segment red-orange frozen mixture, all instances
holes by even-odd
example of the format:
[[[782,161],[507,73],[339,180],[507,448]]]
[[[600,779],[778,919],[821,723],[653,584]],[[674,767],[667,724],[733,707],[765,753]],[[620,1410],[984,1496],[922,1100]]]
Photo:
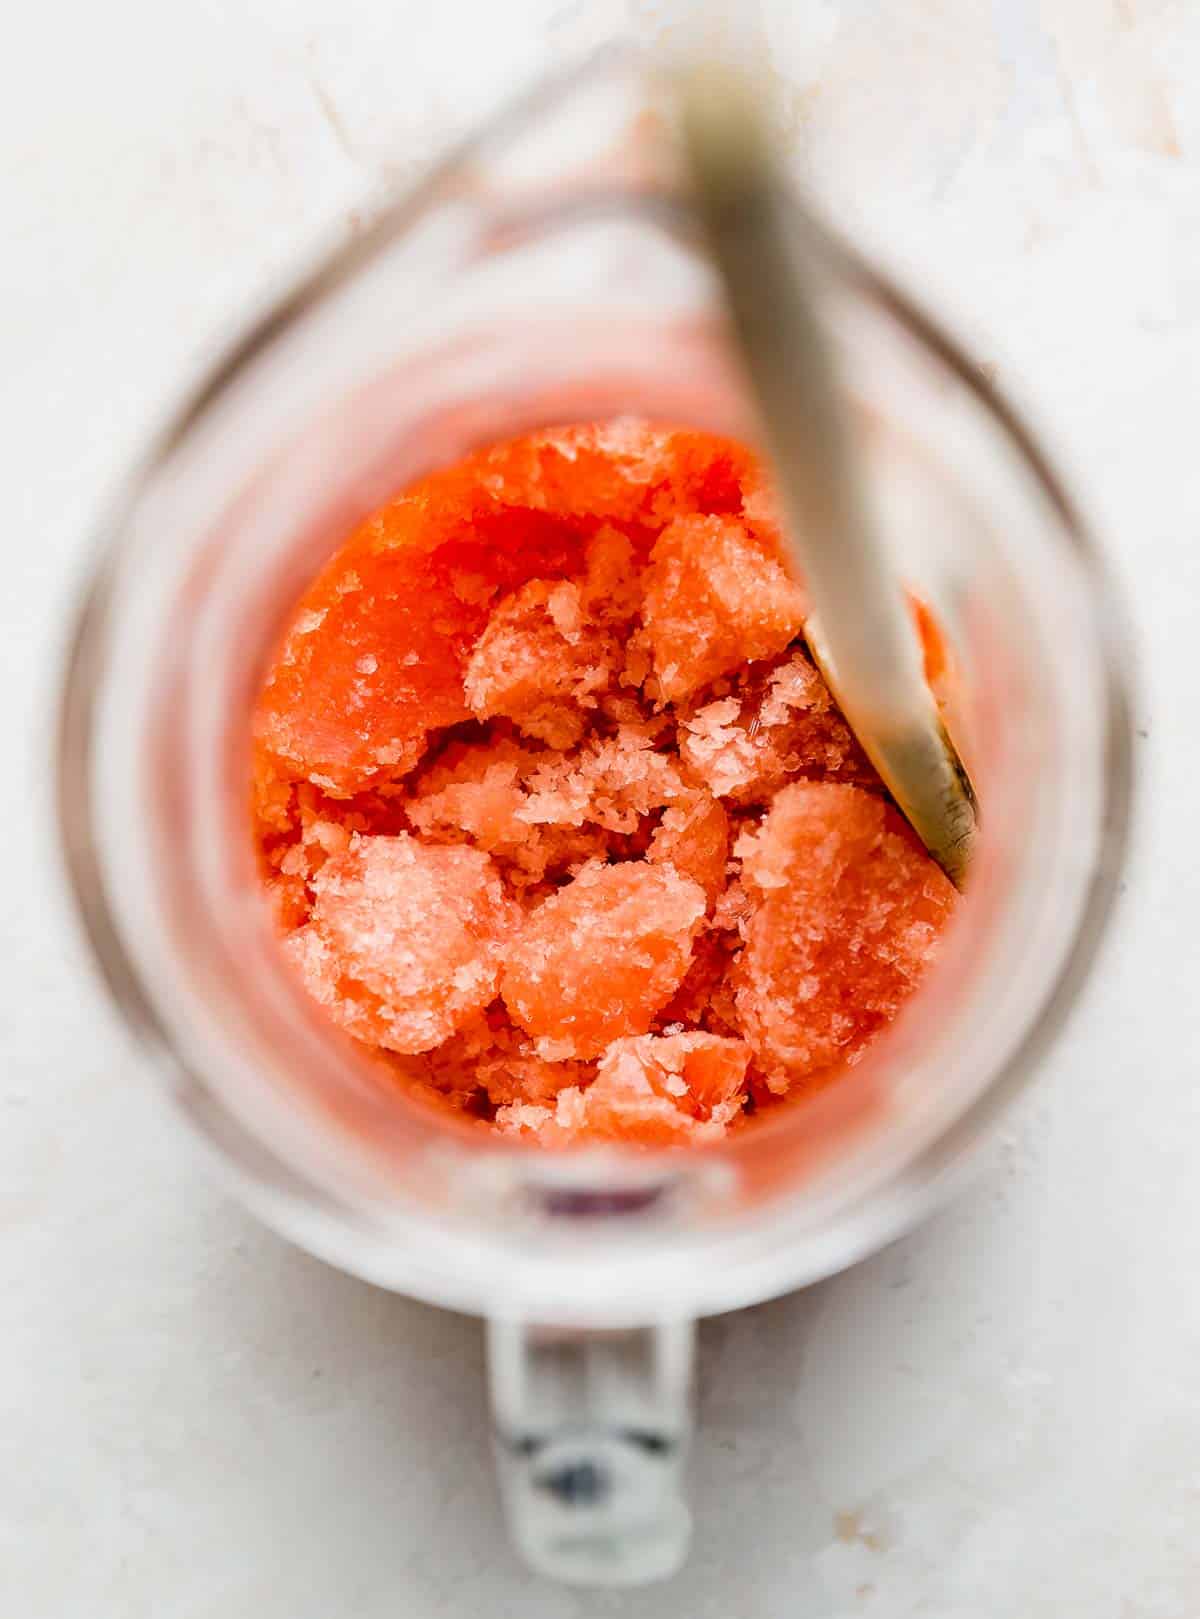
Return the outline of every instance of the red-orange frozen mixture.
[[[754,455],[729,439],[626,421],[537,433],[483,451],[410,487],[351,533],[297,607],[259,697],[255,718],[254,832],[287,957],[330,1020],[385,1061],[391,1081],[501,1131],[554,1146],[595,1139],[661,1145],[709,1141],[853,1063],[919,984],[954,904],[954,891],[894,810],[804,649],[805,594],[789,573],[769,489]]]

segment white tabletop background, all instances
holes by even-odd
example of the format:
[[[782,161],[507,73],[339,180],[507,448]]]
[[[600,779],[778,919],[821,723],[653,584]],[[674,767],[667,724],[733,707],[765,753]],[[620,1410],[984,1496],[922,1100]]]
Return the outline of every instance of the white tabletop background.
[[[1036,411],[1122,570],[1142,645],[1137,853],[1100,971],[1037,1089],[989,1157],[975,1189],[917,1234],[840,1279],[703,1328],[696,1552],[673,1585],[629,1596],[570,1593],[527,1576],[507,1548],[486,1455],[478,1326],[340,1276],[265,1233],[218,1189],[142,1071],[93,983],[57,890],[47,763],[57,654],[96,509],[149,425],[217,340],[324,229],[348,229],[382,178],[402,174],[518,77],[575,48],[606,23],[604,7],[536,0],[251,0],[174,5],[156,0],[41,0],[6,8],[0,67],[0,427],[3,437],[0,838],[0,1610],[7,1619],[442,1619],[628,1614],[688,1619],[1195,1619],[1200,1610],[1200,863],[1196,855],[1200,499],[1200,9],[1193,0],[774,0],[767,19],[799,159],[831,206],[950,312],[1006,386]],[[642,0],[631,24],[647,37],[678,7]]]

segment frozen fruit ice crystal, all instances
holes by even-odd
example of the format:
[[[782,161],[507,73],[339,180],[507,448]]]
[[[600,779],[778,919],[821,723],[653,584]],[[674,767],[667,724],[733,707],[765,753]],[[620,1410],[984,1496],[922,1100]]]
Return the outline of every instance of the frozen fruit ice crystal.
[[[314,899],[310,921],[290,936],[286,944],[313,996],[349,1034],[398,1053],[422,1053],[441,1043],[495,996],[505,944],[520,915],[505,893],[491,858],[475,848],[427,846],[406,833],[393,837],[353,835],[346,851],[328,858],[313,879]]]
[[[737,840],[744,882],[759,900],[746,928],[746,944],[735,969],[736,1007],[743,1030],[772,1089],[779,1092],[858,1056],[918,986],[932,960],[956,895],[946,876],[917,844],[901,817],[879,797],[847,785],[805,781],[779,791],[762,826]]]
[[[696,1032],[665,1036],[652,1035],[614,1040],[601,1058],[594,1081],[585,1089],[574,1087],[559,1091],[554,1106],[517,1104],[499,1110],[496,1123],[507,1133],[532,1137],[545,1145],[569,1145],[582,1141],[629,1141],[648,1146],[669,1146],[718,1140],[739,1111],[750,1052],[742,1041]]]
[[[797,647],[781,662],[770,668],[752,670],[732,693],[702,706],[683,721],[680,732],[679,755],[692,778],[703,783],[716,795],[739,803],[767,801],[785,783],[798,777],[841,780],[864,785],[878,783],[875,773],[808,655]]]
[[[614,832],[633,833],[644,815],[683,798],[687,789],[675,758],[660,750],[641,727],[621,725],[614,736],[591,740],[574,752],[548,756],[538,762],[528,778],[529,796],[517,815],[526,825],[580,826],[587,820]]]
[[[591,865],[534,910],[508,952],[499,988],[511,1017],[533,1038],[539,1054],[551,1058],[598,1056],[616,1037],[646,1032],[657,1010],[669,999],[685,976],[707,905],[702,888],[670,866],[631,861],[613,865]]]
[[[660,823],[650,841],[647,857],[651,862],[669,863],[699,884],[711,902],[715,901],[724,889],[729,851],[729,820],[724,808],[708,791],[696,790],[685,793],[664,809]]]
[[[496,605],[463,670],[464,688],[471,710],[482,718],[507,715],[527,734],[559,748],[578,742],[585,723],[584,707],[595,707],[594,694],[611,684],[623,659],[618,642],[586,617],[579,585],[571,581],[532,580]]]
[[[512,1023],[501,1003],[494,1003],[485,1010],[471,1015],[454,1035],[427,1053],[403,1059],[403,1078],[417,1078],[438,1093],[485,1117],[490,1109],[520,1101],[551,1102],[563,1088],[585,1086],[595,1075],[595,1063],[572,1060],[550,1061],[538,1055],[529,1037]]]
[[[691,516],[677,519],[664,530],[651,553],[643,604],[644,639],[650,650],[658,689],[663,701],[676,702],[748,660],[766,658],[783,650],[803,628],[805,597],[779,561],[733,517]]]
[[[677,768],[639,731],[622,730],[615,737],[592,741],[566,753],[533,750],[502,736],[468,743],[452,743],[416,781],[406,801],[409,818],[419,833],[438,841],[470,841],[494,854],[513,883],[525,889],[548,877],[574,873],[591,859],[604,859],[637,834],[649,812],[687,793]]]

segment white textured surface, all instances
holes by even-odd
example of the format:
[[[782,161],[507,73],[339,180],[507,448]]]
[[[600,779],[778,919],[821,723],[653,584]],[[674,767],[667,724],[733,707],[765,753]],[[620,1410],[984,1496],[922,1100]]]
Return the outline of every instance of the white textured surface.
[[[815,180],[842,214],[943,294],[1005,383],[1034,404],[1126,571],[1145,644],[1142,826],[1124,907],[1086,1005],[975,1191],[912,1239],[811,1293],[707,1325],[703,1334],[697,1552],[671,1588],[623,1599],[568,1594],[527,1578],[506,1548],[485,1458],[478,1328],[340,1277],[261,1232],[199,1172],[181,1134],[139,1074],[88,976],[53,891],[46,754],[55,654],[90,518],[144,429],[214,338],[322,226],[346,224],[378,175],[418,157],[516,72],[588,36],[603,8],[528,0],[478,6],[282,0],[189,6],[44,0],[10,21],[0,71],[1,321],[7,580],[0,597],[0,688],[4,709],[0,1167],[0,1612],[22,1619],[294,1619],[641,1614],[683,1619],[1064,1619],[1189,1619],[1200,1610],[1200,1110],[1197,1098],[1197,860],[1168,830],[1195,823],[1200,526],[1196,391],[1200,362],[1200,16],[1191,0],[850,0],[769,4],[769,37],[789,65],[784,107]],[[633,19],[648,32],[678,8],[644,0]]]

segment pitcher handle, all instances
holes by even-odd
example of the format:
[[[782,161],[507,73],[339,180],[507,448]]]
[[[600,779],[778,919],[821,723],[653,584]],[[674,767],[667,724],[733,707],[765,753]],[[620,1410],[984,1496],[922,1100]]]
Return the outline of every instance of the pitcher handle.
[[[628,1330],[573,1330],[495,1318],[488,1323],[488,1364],[495,1451],[503,1501],[513,1540],[529,1564],[540,1573],[574,1584],[631,1586],[666,1577],[678,1569],[686,1555],[691,1529],[684,1476],[692,1423],[691,1394],[694,1329],[692,1322],[673,1321]]]

